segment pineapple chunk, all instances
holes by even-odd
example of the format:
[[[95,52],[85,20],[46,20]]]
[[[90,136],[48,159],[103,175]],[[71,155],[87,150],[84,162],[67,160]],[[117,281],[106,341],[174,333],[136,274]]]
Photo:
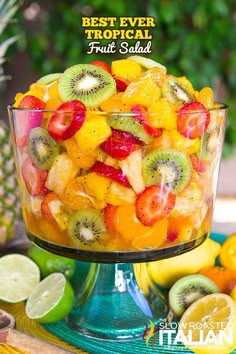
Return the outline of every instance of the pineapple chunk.
[[[112,62],[111,71],[112,69],[112,74],[117,76],[120,77],[125,78],[131,81],[141,74],[142,70],[142,66],[134,61],[127,59],[120,59],[122,60],[117,60]]]
[[[103,142],[111,135],[111,131],[110,127],[107,122],[106,117],[102,116],[98,116],[94,115],[95,116],[87,116],[80,130],[75,134],[75,138],[78,144],[79,149],[83,152],[86,153],[90,153],[92,152]]]
[[[209,210],[209,209],[208,205],[204,202],[203,203],[202,201],[201,206],[191,217],[192,223],[193,221],[194,226],[196,229],[200,229],[202,227],[202,223],[203,223],[206,216]]]
[[[119,165],[123,172],[126,176],[127,177],[130,184],[136,193],[138,193],[142,192],[145,188],[145,186],[142,175],[142,150],[140,149],[133,152],[125,159],[121,161],[119,161]]]
[[[27,204],[26,205],[31,212],[35,215],[40,216],[42,215],[41,210],[41,206],[43,199],[43,197],[41,196],[34,196],[29,195],[29,199]]]
[[[191,214],[201,211],[203,204],[202,192],[199,186],[196,182],[192,181],[191,181],[187,188],[182,191],[181,193],[176,196],[176,201],[175,206],[171,212],[171,214],[170,212],[171,217],[187,216],[193,215]]]
[[[63,231],[67,228],[68,220],[68,215],[65,211],[63,205],[63,204],[60,199],[54,199],[56,200],[52,200],[48,205],[48,206],[53,217],[57,223],[60,229]]]
[[[54,160],[53,164],[50,169],[47,178],[45,185],[47,188],[53,191],[58,195],[61,196],[69,182],[78,174],[79,170],[79,168],[75,166],[73,162],[67,153],[62,153],[57,156]]]
[[[134,204],[136,199],[136,195],[132,188],[127,188],[116,182],[112,182],[110,186],[109,190],[106,196],[106,202],[116,206],[124,204]]]

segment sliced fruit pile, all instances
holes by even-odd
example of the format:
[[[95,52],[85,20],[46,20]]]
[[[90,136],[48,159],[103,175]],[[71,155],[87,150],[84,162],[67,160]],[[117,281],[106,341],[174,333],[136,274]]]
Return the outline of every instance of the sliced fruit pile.
[[[116,60],[110,65],[100,61],[89,64],[78,64],[68,68],[64,73],[55,73],[43,77],[31,85],[26,93],[17,93],[14,107],[27,109],[17,111],[14,117],[15,137],[20,163],[23,214],[27,231],[50,242],[78,248],[110,251],[119,250],[146,250],[175,245],[190,240],[209,232],[212,211],[213,189],[213,172],[218,165],[219,157],[219,147],[223,137],[224,115],[220,109],[210,109],[219,107],[214,103],[212,90],[206,87],[197,92],[186,77],[176,77],[168,73],[166,67],[150,59],[133,55],[126,59]]]

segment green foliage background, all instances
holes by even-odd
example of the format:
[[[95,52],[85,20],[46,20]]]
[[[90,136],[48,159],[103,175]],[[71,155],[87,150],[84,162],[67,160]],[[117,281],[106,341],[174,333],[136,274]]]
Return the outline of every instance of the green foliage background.
[[[51,10],[42,18],[41,29],[37,32],[28,31],[25,35],[27,48],[30,52],[32,67],[39,75],[61,71],[66,67],[81,62],[87,62],[97,59],[102,59],[110,62],[111,58],[100,54],[87,56],[88,44],[81,26],[81,16],[153,16],[156,20],[156,27],[153,32],[152,53],[150,57],[167,66],[170,73],[187,76],[197,89],[207,85],[213,87],[217,99],[221,99],[229,105],[229,116],[227,125],[224,154],[229,155],[236,144],[236,0],[214,0],[209,1],[203,0],[175,0],[171,1],[165,0],[138,0],[134,1],[124,0],[89,0],[52,0],[51,5]]]

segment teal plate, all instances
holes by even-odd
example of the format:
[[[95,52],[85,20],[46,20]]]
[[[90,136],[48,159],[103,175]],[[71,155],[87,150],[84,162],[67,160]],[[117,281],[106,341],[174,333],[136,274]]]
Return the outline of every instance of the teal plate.
[[[179,343],[174,345],[167,342],[167,335],[163,335],[163,343],[161,346],[158,342],[158,339],[152,346],[152,341],[154,337],[153,336],[147,345],[145,339],[135,340],[130,341],[126,342],[114,342],[102,340],[98,340],[86,337],[80,334],[69,326],[64,320],[57,323],[44,325],[45,329],[46,329],[51,333],[68,342],[76,347],[80,348],[93,354],[144,354],[155,353],[160,354],[164,353],[167,354],[190,353],[194,353],[189,350],[183,345]],[[211,233],[211,238],[220,243],[224,242],[225,235],[221,234]],[[84,269],[88,266],[84,262],[80,262],[80,273],[81,271],[81,264]],[[236,354],[236,349],[231,353]],[[81,281],[83,280],[81,277]]]

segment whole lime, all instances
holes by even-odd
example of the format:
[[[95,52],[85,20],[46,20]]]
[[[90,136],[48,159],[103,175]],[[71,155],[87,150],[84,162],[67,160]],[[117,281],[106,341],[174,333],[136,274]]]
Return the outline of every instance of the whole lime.
[[[71,279],[73,276],[75,272],[76,268],[76,260],[54,254],[50,253],[51,252],[46,251],[35,245],[32,245],[28,250],[27,254],[29,258],[30,258],[37,264],[40,269],[42,277],[44,278],[50,274],[57,272],[62,273],[64,274],[67,279]]]

